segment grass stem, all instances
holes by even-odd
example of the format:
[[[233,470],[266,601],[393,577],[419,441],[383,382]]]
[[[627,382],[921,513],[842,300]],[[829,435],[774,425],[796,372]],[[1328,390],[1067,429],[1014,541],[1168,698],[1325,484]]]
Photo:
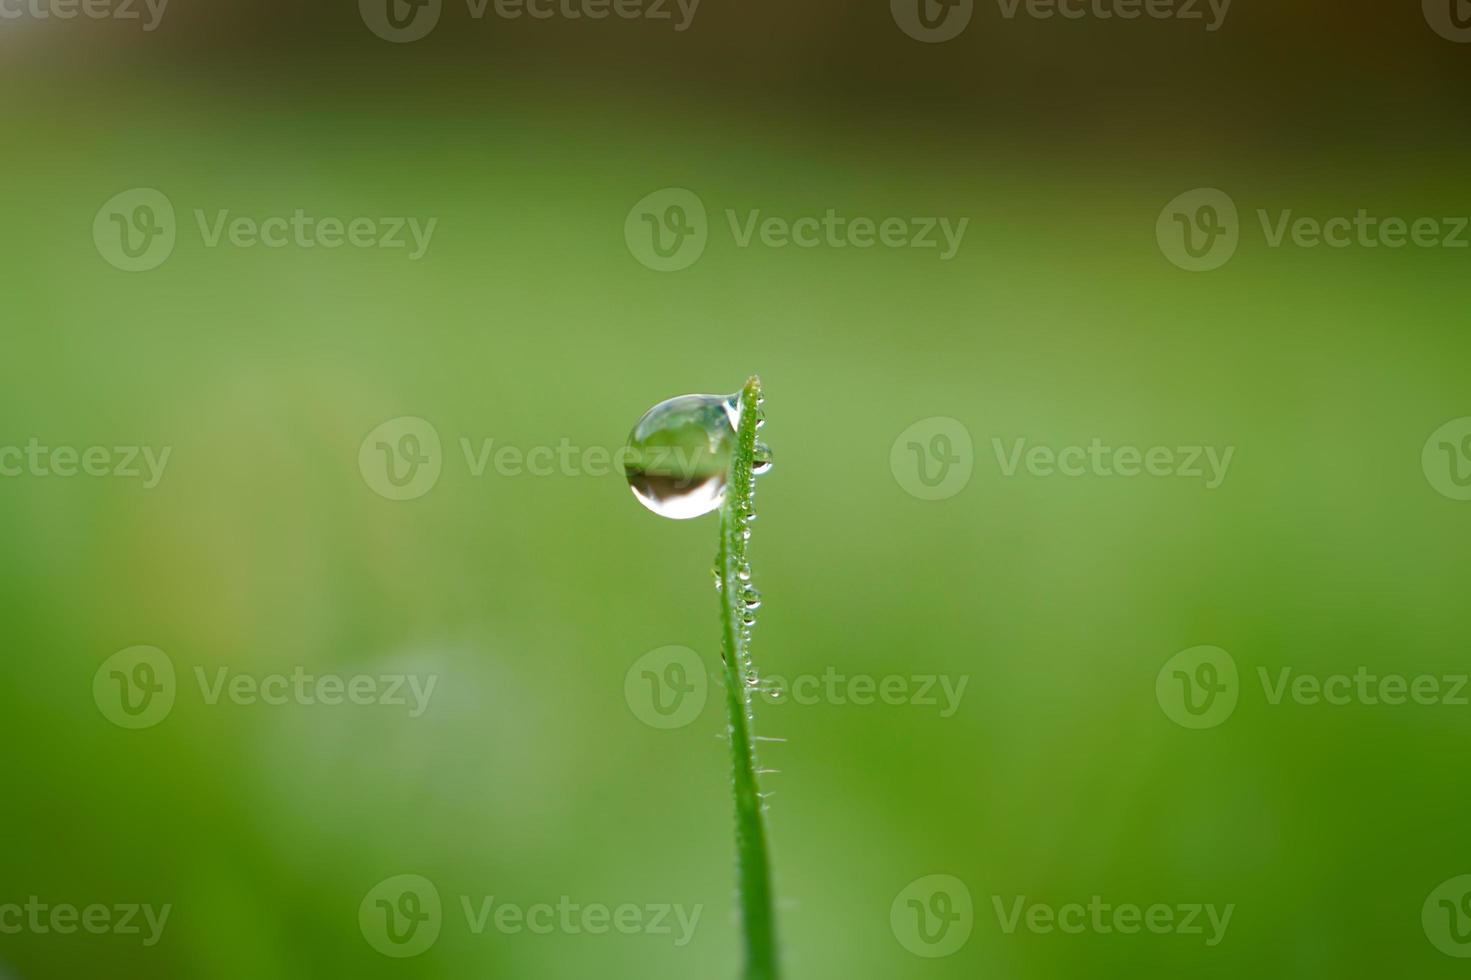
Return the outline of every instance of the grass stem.
[[[758,785],[752,703],[754,686],[747,679],[756,677],[750,654],[742,593],[750,576],[745,515],[754,506],[754,470],[760,379],[752,376],[740,393],[740,414],[731,474],[720,512],[720,541],[716,564],[720,572],[722,644],[735,803],[737,872],[744,955],[743,980],[776,980],[778,973],[773,898],[762,799]]]

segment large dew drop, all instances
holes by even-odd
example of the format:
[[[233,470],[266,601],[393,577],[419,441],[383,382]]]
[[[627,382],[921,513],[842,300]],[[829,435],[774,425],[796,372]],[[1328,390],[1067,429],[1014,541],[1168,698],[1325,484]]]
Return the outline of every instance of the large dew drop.
[[[723,501],[730,470],[740,412],[739,395],[722,396],[698,394],[675,397],[653,407],[637,422],[630,435],[625,458],[625,472],[632,492],[643,505],[656,514],[673,519],[692,519],[717,509]]]

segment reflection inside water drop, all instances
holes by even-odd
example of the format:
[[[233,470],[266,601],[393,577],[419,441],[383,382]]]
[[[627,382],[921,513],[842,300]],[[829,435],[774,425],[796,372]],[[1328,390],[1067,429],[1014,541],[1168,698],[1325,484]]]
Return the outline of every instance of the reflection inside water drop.
[[[738,395],[721,396],[697,394],[676,397],[657,404],[640,419],[629,436],[624,469],[632,492],[651,512],[673,519],[689,519],[711,512],[721,505],[727,484],[740,410]]]
[[[770,447],[761,442],[757,442],[754,447],[752,473],[759,477],[772,469],[773,459]]]

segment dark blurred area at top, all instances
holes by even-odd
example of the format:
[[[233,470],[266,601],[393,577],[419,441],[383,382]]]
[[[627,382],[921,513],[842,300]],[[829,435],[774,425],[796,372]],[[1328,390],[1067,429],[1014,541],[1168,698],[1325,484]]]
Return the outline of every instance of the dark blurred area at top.
[[[39,73],[79,72],[186,83],[192,89],[233,88],[239,96],[280,101],[355,94],[387,109],[491,108],[563,99],[577,92],[684,112],[708,109],[710,126],[727,113],[795,119],[855,119],[866,127],[921,125],[966,138],[1033,133],[1126,146],[1134,139],[1187,156],[1193,144],[1230,142],[1267,148],[1365,145],[1379,153],[1401,141],[1439,145],[1464,142],[1471,45],[1454,43],[1432,31],[1419,0],[1233,1],[1220,30],[1208,32],[1209,0],[1184,0],[1206,13],[1205,20],[1035,17],[1003,14],[1003,0],[976,0],[970,25],[958,38],[934,45],[915,41],[896,25],[887,0],[701,0],[687,30],[677,31],[678,0],[662,0],[673,20],[497,17],[493,0],[477,20],[465,0],[445,0],[437,28],[421,41],[391,44],[367,30],[356,0],[235,2],[171,0],[158,30],[146,34],[135,24],[99,22],[0,23],[0,75],[22,88]],[[1471,18],[1468,0],[1426,0],[1456,4]],[[1112,4],[1119,0],[1066,0],[1072,4]],[[559,5],[584,0],[538,0]]]

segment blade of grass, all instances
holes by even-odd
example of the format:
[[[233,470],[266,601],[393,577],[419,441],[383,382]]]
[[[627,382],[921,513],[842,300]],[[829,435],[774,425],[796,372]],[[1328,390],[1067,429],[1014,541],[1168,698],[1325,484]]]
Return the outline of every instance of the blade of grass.
[[[722,652],[726,676],[727,703],[736,819],[737,874],[745,962],[743,980],[776,980],[778,973],[772,890],[762,800],[758,788],[751,687],[746,678],[755,675],[745,629],[742,571],[749,577],[748,540],[743,515],[754,507],[754,468],[760,380],[753,376],[742,389],[735,451],[725,498],[720,509],[720,540],[717,558],[721,587]]]

